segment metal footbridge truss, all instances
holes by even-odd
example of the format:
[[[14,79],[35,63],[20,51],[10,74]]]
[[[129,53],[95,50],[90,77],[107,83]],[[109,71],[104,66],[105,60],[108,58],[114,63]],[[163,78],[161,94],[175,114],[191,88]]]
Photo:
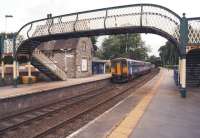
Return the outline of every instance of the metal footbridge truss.
[[[146,4],[137,4],[133,5],[130,5],[114,7],[95,10],[73,13],[59,16],[51,17],[43,19],[30,22],[23,26],[18,32],[16,36],[16,48],[18,55],[23,48],[23,47],[27,47],[31,41],[40,41],[40,42],[58,39],[65,39],[75,37],[102,35],[118,34],[127,33],[151,33],[158,34],[170,40],[176,44],[180,43],[179,42],[180,32],[180,23],[181,17],[172,11],[164,7],[158,5]]]
[[[15,46],[16,54],[20,54],[21,49],[24,47],[28,47],[30,42],[33,41],[42,42],[52,40],[61,39],[65,39],[75,37],[102,35],[119,34],[126,33],[152,33],[160,35],[170,40],[175,44],[180,45],[181,22],[183,22],[183,18],[185,18],[187,23],[183,28],[183,32],[185,26],[185,37],[189,45],[200,45],[200,18],[190,18],[180,17],[179,15],[165,7],[159,5],[149,4],[136,4],[134,5],[129,5],[114,7],[100,9],[87,11],[68,14],[36,20],[28,23],[25,25],[17,32],[16,37]]]

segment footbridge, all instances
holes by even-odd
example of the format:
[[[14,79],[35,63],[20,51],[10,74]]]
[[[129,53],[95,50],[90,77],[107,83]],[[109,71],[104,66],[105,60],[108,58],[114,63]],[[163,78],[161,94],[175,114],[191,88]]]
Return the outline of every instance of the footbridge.
[[[12,39],[13,44],[12,46],[14,58],[14,80],[18,79],[17,78],[17,68],[16,63],[22,59],[30,60],[35,50],[40,43],[52,40],[65,39],[76,37],[90,36],[103,35],[122,34],[129,33],[150,33],[157,34],[164,37],[169,40],[173,43],[178,47],[180,59],[179,61],[180,87],[181,94],[184,98],[186,95],[186,52],[187,46],[196,46],[200,45],[200,17],[188,18],[183,13],[183,16],[180,16],[171,10],[165,7],[159,5],[151,4],[132,4],[134,5],[129,5],[113,7],[67,14],[53,17],[49,13],[48,17],[43,19],[32,21],[22,26]]]

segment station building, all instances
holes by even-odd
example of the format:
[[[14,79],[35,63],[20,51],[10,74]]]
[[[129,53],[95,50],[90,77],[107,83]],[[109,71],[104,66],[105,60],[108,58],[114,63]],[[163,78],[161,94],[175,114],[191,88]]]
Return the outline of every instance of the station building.
[[[199,87],[200,85],[200,59],[199,61],[200,57],[200,46],[189,46],[187,47],[187,51],[186,60],[187,58],[186,67],[186,79],[187,87]]]
[[[92,75],[92,58],[93,48],[91,40],[87,37],[82,37],[84,38],[76,38],[64,40],[56,40],[43,43],[39,45],[38,49],[43,52],[46,56],[54,62],[56,66],[57,66],[65,72],[67,76],[67,78],[74,78],[87,77]]]
[[[110,73],[110,63],[111,65],[110,60],[104,60],[100,59],[97,57],[93,57],[92,62],[92,74],[103,74]]]
[[[90,38],[86,37],[81,37],[83,38],[77,38],[62,40],[56,40],[42,43],[35,49],[33,53],[38,53],[38,50],[40,54],[33,54],[31,64],[32,64],[30,68],[29,69],[29,65],[25,64],[20,64],[18,74],[19,72],[20,80],[22,80],[23,76],[31,75],[36,77],[37,81],[51,81],[52,79],[47,76],[45,72],[47,71],[43,71],[38,68],[37,64],[33,64],[33,59],[37,57],[37,62],[41,62],[39,66],[45,66],[41,69],[45,68],[49,68],[51,65],[51,69],[55,67],[55,72],[58,67],[62,72],[63,72],[67,79],[68,78],[79,78],[88,77],[92,76],[92,60],[94,49]],[[13,83],[13,66],[12,64],[8,64],[6,63],[4,67],[4,81],[3,85],[9,85]],[[0,67],[0,73],[2,77],[2,67]],[[43,55],[43,59],[39,61],[38,59]],[[54,69],[50,71],[54,74]],[[32,73],[27,73],[30,72]]]

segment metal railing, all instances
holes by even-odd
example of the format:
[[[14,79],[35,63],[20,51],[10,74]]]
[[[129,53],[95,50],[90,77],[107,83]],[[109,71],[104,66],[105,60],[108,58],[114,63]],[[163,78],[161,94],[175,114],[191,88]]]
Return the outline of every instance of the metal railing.
[[[35,58],[46,67],[50,70],[57,76],[62,80],[67,80],[67,76],[65,72],[60,68],[50,59],[46,56],[43,52],[36,48],[33,52],[33,54],[34,58]]]
[[[108,34],[110,29],[112,34],[113,29],[121,33],[122,29],[135,28],[151,28],[163,33],[166,37],[170,37],[179,43],[179,30],[181,17],[177,14],[169,9],[159,5],[151,4],[135,4],[133,5],[129,5],[113,7],[94,10],[87,11],[68,14],[47,18],[42,19],[33,21],[25,25],[18,31],[16,41],[16,48],[20,47],[24,41],[28,41],[28,39],[36,39],[50,36],[49,39],[54,35],[70,34],[69,36],[73,36],[71,34],[75,33],[80,36],[81,35],[87,35],[93,33],[92,35],[97,35]]]

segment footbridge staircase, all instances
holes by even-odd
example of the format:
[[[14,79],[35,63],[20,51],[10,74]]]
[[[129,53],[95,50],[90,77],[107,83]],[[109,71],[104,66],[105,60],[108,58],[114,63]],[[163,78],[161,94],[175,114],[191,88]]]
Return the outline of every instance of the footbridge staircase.
[[[58,66],[56,65],[55,61],[54,61],[50,58],[48,57],[38,49],[36,48],[33,52],[31,62],[32,65],[37,68],[37,69],[43,73],[52,80],[66,80],[67,78],[67,76],[64,70]]]

